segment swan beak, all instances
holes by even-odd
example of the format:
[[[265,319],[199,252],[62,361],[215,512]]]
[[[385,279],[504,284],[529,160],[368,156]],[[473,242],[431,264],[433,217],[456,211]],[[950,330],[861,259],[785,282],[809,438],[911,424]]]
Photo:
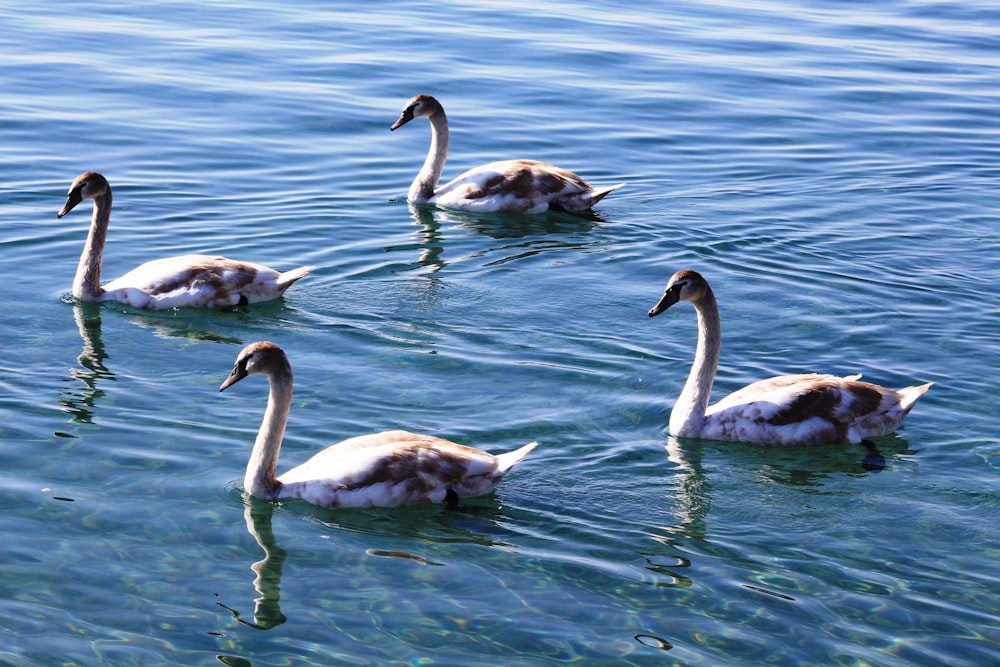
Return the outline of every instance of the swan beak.
[[[390,131],[394,131],[414,118],[414,111],[412,106],[408,106],[402,113],[399,119],[390,127]]]
[[[236,365],[232,372],[222,384],[219,389],[220,392],[246,377],[248,374],[244,365]]]
[[[57,217],[61,218],[74,208],[77,205],[82,201],[82,196],[79,188],[75,188],[68,193],[66,202],[62,209],[58,212]]]
[[[679,301],[679,289],[671,288],[666,290],[661,298],[655,306],[648,311],[648,317],[654,317],[660,314]]]

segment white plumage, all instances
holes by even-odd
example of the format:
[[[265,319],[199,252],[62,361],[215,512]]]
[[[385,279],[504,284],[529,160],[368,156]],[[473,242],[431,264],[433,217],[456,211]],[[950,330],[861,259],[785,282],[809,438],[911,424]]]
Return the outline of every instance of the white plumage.
[[[888,434],[896,429],[920,397],[931,387],[932,383],[904,388],[897,391],[859,380],[860,375],[841,377],[817,374],[784,375],[753,383],[708,406],[721,348],[721,326],[716,298],[706,280],[696,271],[684,270],[672,275],[661,300],[647,313],[652,318],[679,301],[691,301],[697,311],[699,331],[696,353],[688,379],[671,413],[669,429],[673,436],[745,442],[764,445],[810,445],[834,443],[857,443],[866,438]]]
[[[60,219],[85,199],[94,199],[92,223],[73,284],[72,294],[76,298],[87,302],[115,301],[146,309],[166,309],[180,307],[211,307],[240,305],[273,299],[282,295],[293,283],[307,274],[313,267],[302,267],[283,273],[259,264],[233,260],[218,256],[192,254],[149,261],[105,285],[100,284],[103,254],[112,204],[111,188],[104,176],[96,172],[85,172],[76,178],[70,188],[65,204],[58,214]]]
[[[292,369],[281,347],[269,342],[256,342],[244,348],[238,356],[232,372],[220,387],[220,392],[250,374],[267,374],[270,388],[267,406],[245,474],[244,489],[251,495],[265,499],[298,498],[322,507],[387,507],[422,503],[453,502],[491,492],[510,469],[538,445],[534,441],[515,450],[495,456],[481,450],[451,442],[441,438],[396,430],[354,437],[327,447],[306,462],[276,477],[277,462],[290,409],[293,387]]]
[[[409,201],[420,204],[424,203],[474,212],[509,212],[540,213],[548,210],[581,211],[588,210],[609,193],[623,186],[624,182],[610,187],[593,188],[577,174],[547,163],[531,160],[509,160],[493,162],[470,170],[441,187],[437,187],[447,158],[449,139],[448,121],[442,105],[433,96],[421,94],[409,100],[400,117],[389,129],[395,130],[416,117],[427,117],[431,125],[432,133],[431,144],[424,163],[410,187],[408,195]]]

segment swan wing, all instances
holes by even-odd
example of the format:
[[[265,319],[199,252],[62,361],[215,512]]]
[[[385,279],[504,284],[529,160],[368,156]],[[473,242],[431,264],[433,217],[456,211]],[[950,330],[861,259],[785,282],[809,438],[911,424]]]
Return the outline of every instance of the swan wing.
[[[751,442],[770,445],[815,444],[859,442],[865,438],[883,435],[894,430],[909,410],[909,406],[902,407],[900,393],[881,386],[857,380],[857,376],[842,377],[817,374],[802,374],[777,377],[751,384],[719,401],[706,412],[706,427],[702,437]]]
[[[511,464],[502,467],[502,460],[484,451],[439,438],[397,430],[355,437],[328,447],[301,465],[289,470],[278,478],[282,485],[281,495],[298,497],[318,505],[333,507],[393,506],[443,501],[450,489],[460,498],[485,494],[495,488]]]
[[[205,307],[228,306],[257,302],[277,298],[295,281],[308,273],[310,267],[303,267],[283,274],[269,267],[254,263],[232,260],[218,256],[192,254],[149,261],[103,286],[102,300],[120,301],[140,308],[163,309],[182,307]]]
[[[577,174],[544,162],[529,160],[504,160],[490,163],[467,171],[438,189],[428,202],[442,206],[476,212],[513,212],[536,213],[551,209],[568,210],[586,210],[610,192],[624,184],[596,190]]]

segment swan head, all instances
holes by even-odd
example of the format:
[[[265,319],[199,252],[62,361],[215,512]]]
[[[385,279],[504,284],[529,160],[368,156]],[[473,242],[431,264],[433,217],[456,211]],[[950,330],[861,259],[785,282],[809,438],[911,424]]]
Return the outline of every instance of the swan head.
[[[239,353],[231,373],[222,384],[219,389],[220,392],[251,374],[284,375],[291,379],[291,368],[286,355],[282,348],[275,344],[267,341],[253,343],[247,346]]]
[[[89,171],[81,174],[73,181],[68,192],[66,203],[56,216],[60,219],[69,212],[82,201],[86,199],[95,199],[110,193],[110,187],[105,177],[97,172]]]
[[[415,118],[424,117],[430,117],[443,112],[443,107],[433,96],[425,94],[421,94],[415,96],[408,101],[399,118],[390,128],[392,132]]]
[[[648,311],[648,317],[654,317],[680,301],[689,301],[697,303],[709,290],[708,282],[696,271],[688,269],[675,273],[668,282],[663,295],[654,307]]]

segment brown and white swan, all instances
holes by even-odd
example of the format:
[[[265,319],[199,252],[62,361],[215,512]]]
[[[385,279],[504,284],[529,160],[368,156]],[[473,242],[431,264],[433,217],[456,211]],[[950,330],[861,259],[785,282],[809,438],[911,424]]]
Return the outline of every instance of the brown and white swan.
[[[447,116],[440,102],[431,95],[422,94],[411,98],[390,130],[395,130],[415,118],[425,117],[430,121],[432,135],[430,147],[423,165],[409,188],[408,201],[418,204],[432,204],[447,208],[476,212],[506,212],[539,213],[550,210],[577,211],[589,210],[604,197],[625,184],[594,188],[575,173],[544,162],[521,159],[498,161],[471,169],[441,187],[438,184],[448,155],[449,131]]]
[[[89,171],[79,175],[72,183],[65,204],[58,214],[60,219],[87,198],[94,202],[91,226],[72,287],[72,295],[81,301],[90,302],[115,301],[146,309],[167,309],[181,307],[216,307],[242,305],[278,298],[295,282],[306,275],[313,267],[302,267],[283,273],[259,264],[233,260],[218,256],[193,254],[148,261],[117,279],[101,285],[102,260],[112,206],[112,190],[106,178],[100,173]]]
[[[445,501],[453,505],[462,499],[487,494],[495,488],[509,470],[538,445],[535,441],[512,451],[497,455],[436,437],[397,430],[357,436],[327,447],[302,464],[276,477],[277,462],[290,410],[293,387],[292,369],[284,351],[274,343],[264,341],[250,344],[240,352],[230,375],[220,386],[220,392],[249,375],[264,374],[269,379],[269,395],[265,414],[256,438],[244,478],[244,491],[261,499],[299,498],[322,507],[388,507]]]
[[[934,383],[907,387],[897,391],[859,380],[860,375],[841,377],[824,374],[783,375],[753,383],[727,396],[710,406],[709,400],[720,357],[721,333],[719,312],[715,296],[707,281],[695,270],[682,270],[671,277],[660,300],[648,313],[650,318],[658,315],[680,301],[689,301],[694,305],[698,320],[698,340],[694,360],[687,381],[671,412],[669,430],[672,436],[742,442],[763,445],[811,445],[860,442],[865,439],[891,433],[900,425],[915,403]]]

